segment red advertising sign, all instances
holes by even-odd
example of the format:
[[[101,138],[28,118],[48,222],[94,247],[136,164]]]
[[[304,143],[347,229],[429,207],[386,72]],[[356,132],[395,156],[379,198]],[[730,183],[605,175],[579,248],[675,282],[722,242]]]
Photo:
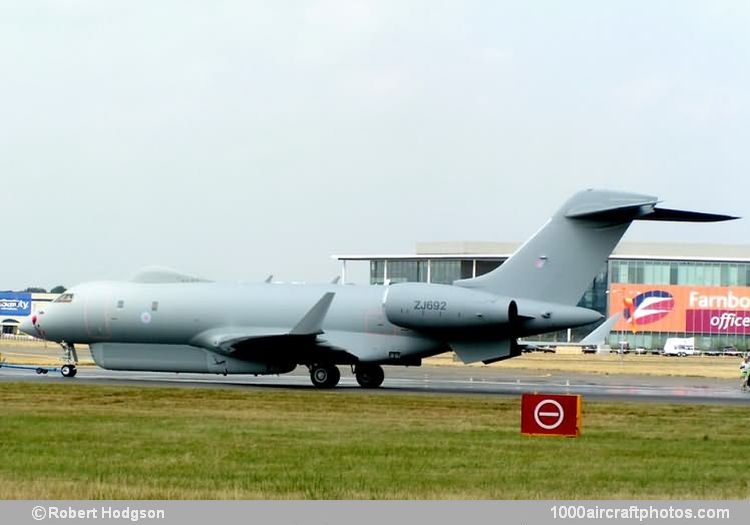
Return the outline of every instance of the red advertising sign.
[[[612,329],[616,331],[649,332],[688,332],[692,333],[741,335],[750,334],[750,287],[710,287],[671,285],[612,284],[610,288],[610,316],[620,312],[620,318]]]
[[[750,311],[708,310],[686,310],[686,331],[710,334],[722,334],[743,335],[750,334]]]
[[[580,435],[581,419],[582,397],[578,395],[534,394],[523,394],[521,401],[521,434],[526,435],[550,435],[574,437]]]

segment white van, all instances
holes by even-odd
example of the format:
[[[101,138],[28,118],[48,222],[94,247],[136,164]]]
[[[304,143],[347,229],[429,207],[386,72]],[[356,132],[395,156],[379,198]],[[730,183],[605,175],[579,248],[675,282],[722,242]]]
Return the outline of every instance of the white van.
[[[674,356],[679,356],[684,357],[690,355],[696,355],[697,353],[695,349],[695,340],[694,336],[689,338],[668,338],[665,343],[663,355]]]

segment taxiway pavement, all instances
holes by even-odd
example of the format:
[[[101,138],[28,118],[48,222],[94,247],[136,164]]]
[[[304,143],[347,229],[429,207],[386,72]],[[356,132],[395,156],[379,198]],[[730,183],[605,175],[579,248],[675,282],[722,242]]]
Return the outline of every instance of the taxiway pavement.
[[[592,374],[560,372],[537,372],[529,370],[451,366],[423,366],[410,368],[396,367],[385,367],[386,377],[382,388],[368,391],[377,394],[405,392],[515,396],[528,392],[582,394],[586,399],[621,400],[636,402],[750,404],[750,392],[740,391],[739,380],[682,377],[668,377]],[[0,382],[19,381],[46,383],[91,384],[154,387],[267,389],[278,388],[316,390],[311,384],[306,368],[298,367],[293,373],[277,376],[227,376],[147,372],[109,371],[94,367],[80,367],[76,378],[64,378],[56,372],[38,376],[33,370],[16,370],[0,368]],[[341,366],[342,377],[337,390],[343,393],[361,391],[347,367]]]

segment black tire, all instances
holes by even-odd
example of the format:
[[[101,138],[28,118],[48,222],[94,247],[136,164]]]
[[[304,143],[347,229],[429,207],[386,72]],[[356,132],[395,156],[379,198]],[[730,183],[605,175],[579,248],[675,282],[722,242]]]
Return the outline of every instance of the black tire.
[[[44,369],[40,367],[39,367],[35,370],[38,375],[44,374]]]
[[[75,376],[77,374],[77,370],[75,366],[73,365],[63,365],[60,370],[62,376],[67,378],[71,378]]]
[[[340,379],[340,371],[335,365],[320,365],[314,365],[310,371],[310,376],[312,384],[317,388],[334,388],[338,383]]]
[[[377,365],[357,365],[355,371],[356,379],[359,385],[364,388],[377,388],[381,386],[384,380],[384,372],[381,366]]]

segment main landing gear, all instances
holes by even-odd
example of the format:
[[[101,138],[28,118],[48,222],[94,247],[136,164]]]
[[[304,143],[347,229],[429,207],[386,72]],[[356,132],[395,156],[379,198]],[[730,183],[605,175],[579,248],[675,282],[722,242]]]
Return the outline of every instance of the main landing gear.
[[[313,385],[318,388],[332,388],[336,386],[340,379],[340,371],[335,365],[327,364],[318,364],[310,366],[310,375]]]
[[[316,388],[334,388],[338,383],[340,379],[340,372],[336,365],[320,363],[309,366],[311,382]],[[357,382],[361,387],[370,389],[380,387],[384,380],[384,371],[380,365],[372,364],[358,364],[353,369]]]
[[[380,387],[384,380],[384,372],[381,366],[370,364],[360,364],[355,367],[355,376],[359,385],[364,388],[375,388]]]

